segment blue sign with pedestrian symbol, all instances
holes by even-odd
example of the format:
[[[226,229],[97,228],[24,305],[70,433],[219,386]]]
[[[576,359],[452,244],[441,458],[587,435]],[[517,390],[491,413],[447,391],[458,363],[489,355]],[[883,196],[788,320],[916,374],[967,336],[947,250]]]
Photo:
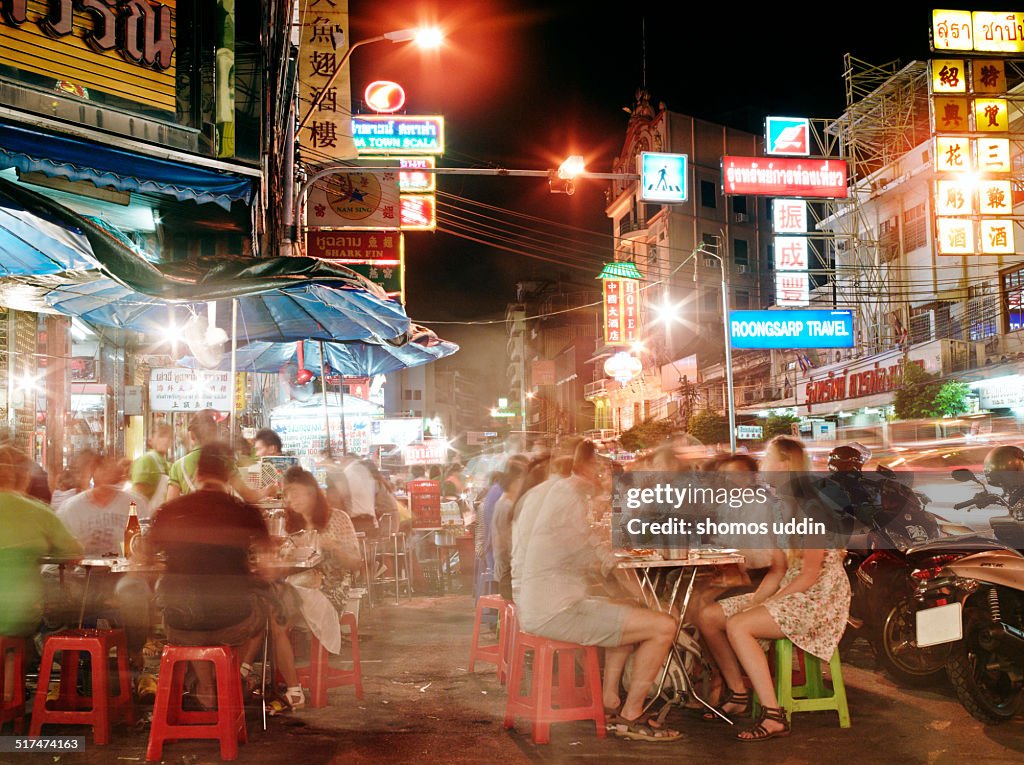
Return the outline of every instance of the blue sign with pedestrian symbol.
[[[663,153],[643,152],[638,159],[641,190],[640,198],[642,202],[681,203],[687,200],[687,155]]]
[[[765,310],[761,311],[731,311],[729,317],[729,328],[732,347],[738,349],[799,349],[822,348],[850,348],[854,346],[853,316],[850,310]]]

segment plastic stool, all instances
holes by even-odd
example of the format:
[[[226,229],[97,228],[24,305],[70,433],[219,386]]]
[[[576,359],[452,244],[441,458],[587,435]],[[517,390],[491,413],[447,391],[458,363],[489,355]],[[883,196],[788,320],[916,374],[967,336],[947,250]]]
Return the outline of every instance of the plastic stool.
[[[329,663],[329,653],[311,632],[310,635],[310,664],[297,668],[300,684],[310,690],[309,707],[320,708],[327,706],[327,689],[349,685],[354,685],[356,698],[363,699],[363,693],[357,624],[355,615],[347,611],[340,616],[341,624],[349,626],[352,650],[352,669],[330,668]]]
[[[129,725],[134,721],[130,688],[131,676],[128,664],[126,635],[123,630],[72,629],[52,634],[45,639],[29,735],[35,737],[40,735],[42,726],[47,723],[92,725],[94,744],[99,745],[109,744],[111,719],[116,713]],[[60,694],[54,710],[47,707],[47,699],[55,653],[62,653],[61,661]],[[77,685],[80,653],[89,653],[91,660],[91,695],[79,695]],[[111,696],[109,657],[112,649],[117,651],[118,692],[116,696]]]
[[[25,656],[26,644],[24,638],[0,636],[0,703],[0,730],[7,721],[13,721],[13,733],[18,734],[24,733],[25,709]],[[13,653],[13,663],[12,670],[14,681],[14,692],[11,700],[3,700],[3,693],[6,686],[5,672],[8,653]]]
[[[162,654],[152,720],[146,756],[147,761],[161,760],[164,742],[185,739],[215,739],[220,741],[220,755],[222,760],[235,760],[238,755],[238,744],[247,742],[239,664],[235,650],[229,646],[186,646],[166,645]],[[208,661],[214,665],[217,702],[217,709],[209,711],[185,711],[182,707],[185,674],[188,662]]]
[[[504,609],[500,618],[499,649],[501,654],[499,668],[499,681],[503,686],[507,682],[509,670],[511,666],[515,644],[515,639],[519,629],[516,615],[514,602],[510,600],[504,602]]]
[[[532,739],[535,744],[547,744],[550,739],[550,727],[551,723],[584,720],[594,720],[599,738],[606,738],[606,723],[603,705],[600,669],[597,648],[544,638],[521,631],[516,632],[512,663],[510,670],[504,728],[513,728],[516,716],[528,717],[532,725]],[[527,695],[522,693],[527,651],[533,651],[532,675]],[[583,685],[576,685],[576,654],[583,651]],[[555,686],[554,667],[557,658],[559,683]]]
[[[787,719],[791,721],[793,713],[800,712],[836,710],[841,728],[851,728],[850,717],[838,648],[834,652],[828,664],[833,685],[831,689],[825,685],[820,659],[797,648],[787,639],[777,639],[774,643],[776,666],[776,681],[779,704],[786,711]],[[803,667],[803,684],[794,685],[793,653],[795,649]]]
[[[504,651],[507,643],[506,626],[503,622],[506,609],[506,602],[499,594],[481,595],[477,600],[473,632],[468,669],[473,672],[477,661],[495,664],[497,668],[499,682],[504,683],[507,666],[504,660]],[[497,610],[498,616],[499,643],[491,645],[480,645],[479,641],[484,608]]]

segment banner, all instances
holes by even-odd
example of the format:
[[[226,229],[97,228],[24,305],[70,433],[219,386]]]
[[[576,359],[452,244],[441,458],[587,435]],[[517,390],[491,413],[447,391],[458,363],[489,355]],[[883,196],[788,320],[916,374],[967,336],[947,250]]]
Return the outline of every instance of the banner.
[[[157,368],[152,370],[149,386],[150,410],[160,412],[190,412],[205,409],[211,409],[221,412],[230,412],[232,408],[232,387],[229,371],[197,370],[181,368]]]
[[[731,344],[736,349],[795,349],[818,348],[854,348],[853,313],[847,310],[805,310],[765,311],[754,310],[750,311],[731,311],[729,316]]]
[[[299,135],[302,158],[307,162],[322,163],[334,160],[356,159],[357,154],[352,135],[351,83],[348,63],[326,87],[349,47],[349,23],[348,0],[333,0],[329,2],[311,3],[299,16],[299,35],[298,70],[301,120],[323,91],[323,97]]]
[[[311,227],[355,228],[366,229],[396,229],[400,222],[400,197],[398,187],[398,169],[390,171],[339,172],[314,185],[309,194],[307,205],[307,224]]]
[[[723,156],[722,161],[724,194],[787,197],[844,198],[848,196],[846,162],[841,160]]]

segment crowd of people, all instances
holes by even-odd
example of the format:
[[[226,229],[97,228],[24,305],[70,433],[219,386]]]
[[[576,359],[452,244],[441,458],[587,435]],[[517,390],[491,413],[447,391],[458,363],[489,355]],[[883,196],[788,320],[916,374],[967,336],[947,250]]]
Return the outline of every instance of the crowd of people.
[[[612,475],[620,467],[600,457],[591,441],[569,441],[552,453],[539,456],[514,455],[493,475],[479,504],[477,558],[483,581],[478,591],[492,590],[515,602],[520,628],[543,637],[604,648],[603,696],[610,729],[622,738],[664,742],[679,739],[681,733],[644,714],[647,696],[678,633],[679,615],[646,608],[636,579],[618,566],[607,526],[599,521],[611,513]],[[762,713],[737,735],[741,741],[758,741],[789,734],[789,723],[777,700],[762,641],[784,637],[827,663],[844,632],[852,594],[843,568],[844,550],[824,545],[805,545],[801,539],[781,538],[759,550],[746,550],[738,578],[710,582],[699,588],[684,619],[696,623],[724,689],[714,713],[707,711],[706,720],[749,718],[753,706],[745,677],[759,697]],[[810,469],[802,442],[781,436],[768,443],[760,463],[748,454],[725,454],[698,465],[684,464],[669,448],[659,449],[632,466],[632,470],[674,473],[694,469],[743,474],[771,485],[772,507],[781,518],[818,500],[802,491],[796,476]],[[631,656],[631,665],[624,699],[621,693],[624,667]]]

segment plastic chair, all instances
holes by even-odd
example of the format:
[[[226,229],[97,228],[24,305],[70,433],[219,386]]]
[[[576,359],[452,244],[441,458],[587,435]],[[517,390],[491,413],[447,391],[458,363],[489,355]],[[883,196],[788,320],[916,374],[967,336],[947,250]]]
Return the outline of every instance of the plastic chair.
[[[330,668],[329,663],[329,653],[311,632],[310,635],[310,664],[296,667],[300,684],[310,690],[309,707],[320,708],[327,706],[327,691],[331,688],[354,685],[356,699],[363,699],[364,695],[362,681],[357,622],[354,614],[345,611],[340,618],[342,626],[348,625],[350,632],[352,651],[352,669]]]
[[[794,713],[801,712],[835,710],[838,714],[840,728],[851,728],[851,722],[838,648],[834,651],[829,663],[832,687],[825,685],[820,659],[797,648],[787,639],[777,639],[774,643],[775,662],[776,666],[775,675],[778,699],[790,722]],[[794,649],[802,667],[795,670],[793,665]],[[798,679],[794,685],[794,674]]]
[[[6,722],[11,721],[13,725],[13,733],[18,734],[24,733],[25,711],[25,657],[26,643],[24,638],[0,636],[0,701],[0,731]],[[12,669],[14,680],[14,692],[11,700],[2,700],[3,690],[6,686],[5,672],[8,653],[13,653],[13,660]]]
[[[477,600],[474,624],[468,669],[473,673],[477,661],[495,664],[497,668],[499,682],[504,683],[507,664],[505,657],[505,651],[507,643],[507,626],[505,622],[506,603],[499,594],[481,595]],[[480,634],[484,609],[492,609],[498,612],[499,643],[491,645],[480,645]]]
[[[504,727],[511,730],[516,716],[526,717],[532,723],[532,739],[535,744],[547,744],[550,739],[550,727],[552,723],[582,720],[594,720],[598,738],[606,738],[606,723],[603,705],[600,670],[597,648],[543,638],[520,630],[516,633],[512,664],[509,673],[508,691]],[[533,651],[532,675],[527,693],[521,692],[526,673],[526,653]],[[576,684],[576,657],[578,652],[583,652],[583,685]],[[555,673],[556,660],[558,667],[557,677]]]
[[[147,761],[161,760],[165,742],[186,739],[214,739],[219,741],[221,760],[235,760],[238,755],[238,743],[247,743],[247,739],[238,658],[231,646],[186,646],[166,645],[162,654],[152,721],[146,755]],[[185,674],[188,662],[207,661],[214,664],[217,701],[216,709],[208,711],[185,711],[182,707]]]
[[[128,662],[126,637],[123,630],[71,629],[49,635],[45,640],[40,667],[37,690],[34,702],[29,735],[38,737],[44,724],[90,725],[93,729],[93,738],[96,745],[109,744],[112,717],[118,716],[129,724],[134,721],[130,684],[131,676]],[[55,708],[48,708],[47,699],[55,655],[61,653],[60,694],[54,702]],[[79,657],[82,652],[90,655],[90,695],[78,693]],[[112,688],[109,660],[111,650],[116,651],[118,688],[116,696],[111,695]]]

